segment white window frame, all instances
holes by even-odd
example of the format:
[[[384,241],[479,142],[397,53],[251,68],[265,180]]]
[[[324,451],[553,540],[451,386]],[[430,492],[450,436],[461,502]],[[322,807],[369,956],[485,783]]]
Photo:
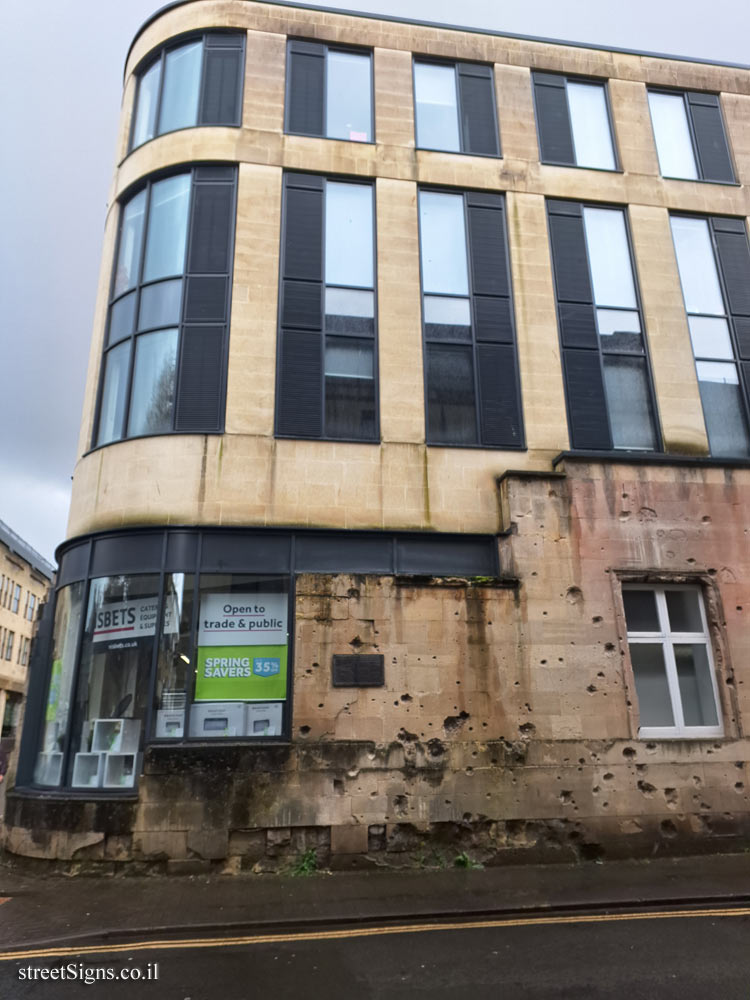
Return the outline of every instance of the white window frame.
[[[663,584],[633,583],[623,584],[623,590],[648,590],[654,593],[660,627],[659,631],[627,631],[627,642],[629,647],[634,644],[661,644],[670,699],[675,725],[670,727],[638,727],[638,739],[706,739],[723,737],[725,732],[722,720],[722,707],[718,689],[714,659],[705,611],[702,589],[699,585],[677,585]],[[717,716],[719,726],[685,726],[673,645],[676,644],[703,644],[706,649]],[[670,632],[666,595],[668,591],[691,591],[697,595],[703,632]],[[638,702],[635,674],[631,663],[634,691]]]

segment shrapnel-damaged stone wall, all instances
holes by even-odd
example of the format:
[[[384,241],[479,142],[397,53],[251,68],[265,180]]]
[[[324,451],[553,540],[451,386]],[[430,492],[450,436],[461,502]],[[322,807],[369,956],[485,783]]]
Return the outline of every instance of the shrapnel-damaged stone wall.
[[[312,848],[320,865],[449,865],[461,851],[484,863],[626,856],[738,848],[750,833],[750,744],[742,727],[750,709],[747,616],[750,605],[750,548],[743,513],[750,499],[750,471],[570,460],[555,474],[508,473],[498,484],[505,531],[499,542],[503,572],[498,580],[307,574],[297,577],[293,725],[291,746],[149,748],[136,802],[109,804],[9,796],[7,850],[27,856],[66,859],[66,865],[116,868],[120,865],[177,870],[280,870]],[[711,740],[639,740],[637,703],[625,635],[621,581],[700,582],[704,595],[718,677],[725,737]],[[384,687],[333,688],[330,674],[334,653],[382,653],[385,659]]]

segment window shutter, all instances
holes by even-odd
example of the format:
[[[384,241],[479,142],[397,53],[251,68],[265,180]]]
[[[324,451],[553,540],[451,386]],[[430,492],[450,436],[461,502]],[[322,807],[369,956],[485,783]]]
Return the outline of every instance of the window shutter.
[[[480,403],[481,439],[482,444],[504,447],[518,447],[523,445],[522,422],[516,365],[515,345],[478,344],[476,350]]]
[[[228,273],[228,267],[231,250],[231,234],[234,211],[234,185],[223,183],[196,183],[194,189],[192,224],[188,269],[189,273],[209,273],[213,274]]]
[[[322,435],[322,337],[318,334],[300,331],[282,330],[279,357],[279,369],[277,407],[277,433],[284,435],[306,437]]]
[[[750,251],[743,220],[719,218],[715,217],[711,219],[721,269],[727,294],[729,310],[733,318],[737,316],[750,316]]]
[[[460,116],[463,136],[463,152],[468,153],[499,156],[499,145],[492,72],[490,67],[463,63],[457,65],[458,72]]]
[[[322,432],[323,374],[323,238],[324,179],[311,175],[288,173],[285,177],[285,191],[282,276],[279,309],[280,318],[276,413],[278,434],[303,437],[320,436]]]
[[[206,47],[199,121],[203,125],[241,125],[242,74],[244,63],[243,36],[232,34],[217,34],[206,36]]]
[[[316,43],[295,40],[290,42],[288,52],[287,95],[287,132],[299,133],[323,137],[324,131],[325,45]]]
[[[731,320],[735,331],[746,394],[750,392],[750,308],[750,250],[743,220],[715,217],[710,220],[714,235],[721,273],[723,277]]]
[[[222,427],[224,374],[226,370],[225,351],[225,326],[186,326],[183,330],[182,339],[179,383],[176,412],[176,429],[182,431],[205,432],[220,431]]]
[[[575,159],[566,90],[564,77],[545,73],[534,73],[534,86],[538,131],[542,161],[575,165]]]
[[[218,165],[208,168],[197,168],[194,174],[192,211],[175,412],[175,430],[200,433],[221,431],[223,426],[228,343],[228,324],[235,209],[235,185],[236,171]]]
[[[612,446],[608,419],[586,245],[581,207],[578,203],[550,201],[548,205],[550,239],[557,300],[564,375],[572,448],[609,450]]]
[[[606,403],[599,352],[579,349],[564,349],[563,360],[571,439],[571,444],[574,449],[598,449],[609,450],[612,446],[608,425]]]
[[[704,93],[688,93],[687,96],[703,179],[731,183],[735,180],[722,119],[718,96]]]
[[[502,195],[471,192],[466,195],[466,204],[474,316],[475,360],[480,412],[480,440],[482,444],[501,447],[518,447],[523,445],[522,418],[507,250],[504,202]]]

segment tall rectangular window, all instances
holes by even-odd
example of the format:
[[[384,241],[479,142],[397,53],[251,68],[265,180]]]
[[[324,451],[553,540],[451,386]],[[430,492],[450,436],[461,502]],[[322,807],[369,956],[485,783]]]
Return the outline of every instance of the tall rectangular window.
[[[222,428],[231,267],[234,229],[236,168],[213,164],[148,183],[123,206],[104,353],[95,446],[130,437],[174,432],[218,432]]]
[[[665,177],[734,183],[735,179],[718,96],[714,94],[649,90],[648,98],[661,175]]]
[[[418,194],[421,250],[427,443],[517,448],[524,445],[503,198],[499,194],[421,190]]]
[[[244,33],[207,33],[165,48],[137,72],[137,88],[130,144],[131,151],[155,136],[179,129],[203,125],[239,126],[241,122],[242,79],[244,64]]]
[[[416,144],[421,148],[479,155],[500,156],[500,148],[492,69],[488,66],[468,63],[447,64],[419,61],[414,62],[414,92],[416,119]]]
[[[533,76],[537,126],[542,162],[607,170],[617,170],[617,164],[605,84],[588,80],[582,80],[549,73],[535,72]]]
[[[644,738],[714,737],[723,735],[716,681],[704,608],[699,588],[683,586],[649,586],[634,584],[622,588],[627,630],[627,636],[639,708],[639,737]]]
[[[372,61],[370,52],[333,47],[322,43],[291,39],[288,48],[287,92],[285,132],[360,142],[372,142],[374,133],[372,103]]]
[[[547,203],[571,443],[575,449],[600,449],[655,450],[658,446],[655,411],[641,312],[633,271],[624,210],[550,199]]]
[[[8,630],[6,634],[5,647],[5,659],[9,661],[12,657],[15,633],[9,630]]]
[[[36,606],[36,596],[29,591],[28,598],[28,607],[26,616],[30,622],[34,620]]]
[[[284,201],[276,417],[276,434],[283,436],[375,441],[379,439],[377,408],[377,365],[375,305],[374,187],[370,184],[329,180],[314,175],[287,173],[284,180]]]
[[[718,217],[706,218],[673,215],[670,220],[695,361],[711,455],[747,457],[750,453],[750,433],[748,427],[748,391],[750,387],[750,250],[743,220]]]
[[[22,589],[21,584],[15,584],[13,593],[11,609],[13,613],[18,614]]]

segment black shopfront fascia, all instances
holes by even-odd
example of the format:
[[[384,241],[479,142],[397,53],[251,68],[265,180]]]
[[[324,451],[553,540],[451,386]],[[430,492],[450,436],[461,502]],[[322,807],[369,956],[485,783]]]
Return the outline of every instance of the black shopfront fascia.
[[[165,586],[168,573],[194,574],[194,588],[199,586],[200,573],[232,573],[289,577],[289,619],[288,664],[294,663],[294,578],[297,573],[352,573],[376,575],[494,577],[499,573],[497,538],[491,535],[433,534],[414,532],[352,532],[316,530],[294,531],[279,529],[192,529],[187,527],[98,533],[64,543],[58,551],[59,569],[54,599],[47,603],[34,650],[17,778],[18,787],[33,787],[34,768],[49,690],[51,649],[57,593],[63,588],[79,581],[86,584],[82,607],[87,608],[90,581],[99,577],[134,574],[159,574],[159,612],[154,635],[162,635]],[[203,741],[186,739],[156,740],[152,735],[159,644],[155,641],[151,660],[144,742],[172,746],[189,746]],[[264,738],[263,742],[288,742],[292,715],[293,669],[289,667],[282,736]],[[85,612],[80,621],[72,690],[77,690],[80,654],[86,621]],[[40,792],[59,794],[63,789],[39,788]],[[189,732],[189,698],[184,731]],[[66,788],[65,796],[83,794]],[[194,642],[197,626],[194,620],[192,632]],[[115,794],[132,794],[132,788]],[[214,743],[218,750],[225,740]]]

